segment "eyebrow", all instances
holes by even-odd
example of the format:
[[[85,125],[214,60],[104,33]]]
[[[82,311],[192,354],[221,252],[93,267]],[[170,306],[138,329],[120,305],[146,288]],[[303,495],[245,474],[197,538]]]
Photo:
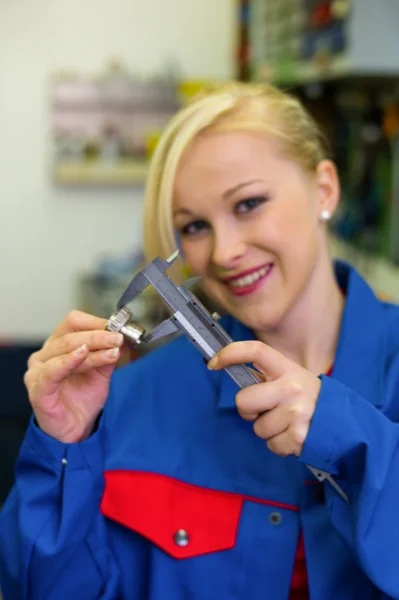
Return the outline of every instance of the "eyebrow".
[[[177,210],[173,212],[173,216],[177,216],[178,214],[182,214],[193,215],[194,213],[188,209],[184,208],[178,208]]]
[[[227,198],[244,187],[248,186],[252,184],[261,182],[264,180],[260,179],[255,179],[244,182],[243,182],[227,190],[222,194],[223,198]]]
[[[224,199],[226,199],[241,189],[252,184],[262,182],[262,179],[253,179],[239,184],[223,192],[222,197]],[[179,208],[174,212],[174,216],[180,214],[184,214],[193,215],[194,213],[188,209],[184,208]]]

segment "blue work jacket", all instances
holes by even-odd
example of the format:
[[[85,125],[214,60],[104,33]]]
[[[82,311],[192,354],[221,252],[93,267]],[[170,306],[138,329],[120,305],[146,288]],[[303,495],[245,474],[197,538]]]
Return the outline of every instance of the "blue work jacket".
[[[341,262],[336,263],[336,275],[347,297],[332,376],[321,375],[321,391],[302,454],[285,458],[274,455],[254,433],[252,424],[241,419],[235,405],[236,385],[225,372],[208,372],[199,352],[186,338],[177,339],[114,373],[109,397],[96,432],[85,442],[67,445],[50,438],[31,422],[21,449],[16,470],[16,483],[0,515],[0,578],[5,600],[287,600],[299,533],[303,532],[311,600],[379,600],[399,597],[399,307],[380,301],[355,270]],[[330,471],[351,499],[348,506],[328,483],[318,484],[305,464]],[[252,332],[228,316],[222,323],[234,340],[253,339]]]

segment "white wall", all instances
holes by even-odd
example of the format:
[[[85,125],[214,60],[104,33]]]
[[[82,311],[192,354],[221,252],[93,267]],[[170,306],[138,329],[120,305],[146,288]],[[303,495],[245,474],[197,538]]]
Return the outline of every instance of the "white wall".
[[[76,303],[75,281],[78,274],[91,268],[101,253],[121,253],[140,244],[142,190],[93,190],[67,191],[51,186],[49,165],[50,159],[48,95],[50,74],[59,69],[67,68],[91,74],[101,71],[111,58],[119,58],[130,68],[147,75],[159,69],[170,59],[177,59],[185,76],[224,79],[234,75],[235,0],[0,0],[0,321],[0,338],[39,339],[48,334]]]

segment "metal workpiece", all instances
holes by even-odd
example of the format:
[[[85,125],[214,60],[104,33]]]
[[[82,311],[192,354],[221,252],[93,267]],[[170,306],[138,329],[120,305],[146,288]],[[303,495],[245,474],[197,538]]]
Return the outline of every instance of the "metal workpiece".
[[[122,333],[127,344],[131,347],[135,348],[141,343],[145,330],[139,325],[133,321],[133,314],[127,307],[123,307],[113,314],[109,319],[106,328],[108,330],[114,332]]]
[[[196,296],[189,289],[201,279],[197,277],[192,279],[179,286],[175,284],[166,273],[178,256],[178,250],[166,260],[156,258],[145,266],[140,272],[135,275],[117,304],[117,312],[109,319],[108,328],[113,331],[120,331],[125,337],[128,344],[150,343],[171,336],[184,335],[208,361],[222,348],[233,342],[231,338],[219,323],[220,315],[215,312],[211,314]],[[150,332],[146,332],[138,325],[132,322],[132,313],[126,306],[140,295],[148,285],[152,285],[172,313],[171,317],[163,321]],[[240,388],[259,383],[256,373],[243,364],[229,365],[224,369]],[[349,504],[349,498],[328,472],[306,465],[319,482],[328,481],[343,499]]]

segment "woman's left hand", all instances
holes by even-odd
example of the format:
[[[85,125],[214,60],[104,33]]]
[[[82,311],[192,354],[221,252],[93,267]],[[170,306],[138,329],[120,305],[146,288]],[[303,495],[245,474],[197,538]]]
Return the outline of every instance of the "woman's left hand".
[[[311,420],[315,410],[321,386],[321,380],[316,376],[272,348],[259,341],[232,342],[219,351],[208,364],[208,369],[217,370],[234,364],[251,363],[261,372],[261,376],[257,373],[261,383],[249,386],[239,391],[236,396],[236,405],[241,416],[248,421],[254,421],[254,433],[266,441],[269,450],[283,457],[293,454],[299,456],[308,433]]]

